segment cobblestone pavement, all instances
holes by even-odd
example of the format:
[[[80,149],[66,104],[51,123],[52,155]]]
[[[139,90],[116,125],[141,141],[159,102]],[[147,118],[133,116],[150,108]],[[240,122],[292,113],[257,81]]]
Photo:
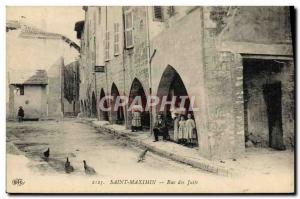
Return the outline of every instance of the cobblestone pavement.
[[[31,177],[36,176],[36,183],[40,183],[39,179],[45,183],[45,176],[54,180],[64,178],[75,182],[88,180],[89,182],[95,180],[99,183],[98,179],[107,179],[109,183],[111,179],[154,179],[163,185],[169,183],[169,188],[173,186],[172,182],[178,183],[179,179],[183,181],[187,188],[175,189],[180,192],[190,191],[195,192],[222,192],[226,191],[247,192],[261,191],[266,192],[274,190],[288,191],[292,191],[293,185],[293,173],[289,174],[284,170],[284,173],[279,173],[275,175],[268,173],[264,176],[259,176],[265,181],[263,187],[257,183],[257,176],[245,175],[247,176],[238,179],[215,175],[198,169],[163,158],[149,152],[146,154],[145,159],[142,163],[137,163],[138,157],[143,150],[133,146],[124,140],[105,132],[100,132],[88,125],[74,119],[68,119],[63,121],[46,121],[17,123],[11,122],[7,122],[7,157],[8,171],[15,175],[23,175],[26,169],[27,175],[27,182]],[[83,165],[83,159],[97,171],[97,176],[91,177],[85,175]],[[75,170],[73,174],[66,174],[64,170],[64,163],[67,156]],[[43,160],[42,153],[49,147],[50,149],[50,157],[48,161]],[[91,187],[81,186],[82,189],[91,191],[96,190]],[[274,183],[274,176],[282,179],[278,183]],[[264,187],[269,183],[272,182],[272,186]],[[18,164],[18,169],[14,168],[14,164]],[[81,188],[76,188],[77,192],[80,192]],[[64,187],[66,191],[70,189]],[[188,186],[189,182],[193,183]],[[139,191],[143,191],[142,187]]]

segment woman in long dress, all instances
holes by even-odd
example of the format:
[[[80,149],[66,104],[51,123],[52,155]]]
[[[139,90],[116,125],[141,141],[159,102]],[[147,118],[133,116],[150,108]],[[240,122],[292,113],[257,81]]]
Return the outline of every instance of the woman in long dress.
[[[133,117],[132,115],[132,132],[140,130],[142,130],[141,118],[141,114],[140,110],[134,110],[132,113]]]
[[[184,116],[182,114],[180,117],[178,132],[178,139],[179,143],[183,143],[186,136],[185,120]]]
[[[192,140],[196,138],[195,132],[195,128],[196,128],[195,122],[192,118],[192,115],[190,114],[187,115],[188,119],[186,121],[185,125],[186,127],[187,139],[189,143],[192,143]]]
[[[179,128],[179,118],[180,120],[179,115],[176,115],[174,119],[174,141],[177,142],[178,142],[178,138]]]

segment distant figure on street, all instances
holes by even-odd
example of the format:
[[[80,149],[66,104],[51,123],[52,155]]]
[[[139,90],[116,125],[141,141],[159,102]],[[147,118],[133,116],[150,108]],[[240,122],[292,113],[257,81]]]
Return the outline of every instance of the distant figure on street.
[[[158,140],[158,136],[163,136],[163,140],[166,141],[169,135],[168,134],[168,129],[166,121],[163,119],[161,114],[159,114],[157,120],[153,129],[154,137],[155,138],[154,142],[157,142]]]
[[[24,115],[24,111],[22,106],[20,106],[18,110],[18,122],[23,122]]]

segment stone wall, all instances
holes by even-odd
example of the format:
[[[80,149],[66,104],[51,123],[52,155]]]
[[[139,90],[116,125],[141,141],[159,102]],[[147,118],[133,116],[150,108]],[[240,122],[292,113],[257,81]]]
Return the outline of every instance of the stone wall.
[[[251,64],[248,59],[247,72],[244,79],[247,92],[246,104],[247,112],[247,125],[248,129],[244,132],[256,146],[269,147],[269,135],[268,116],[266,100],[264,99],[263,90],[263,85],[270,84],[277,82],[281,82],[282,95],[281,100],[282,106],[277,108],[282,110],[282,125],[284,145],[288,148],[292,148],[294,145],[294,97],[294,69],[291,61],[271,60],[267,62],[261,59],[260,70],[259,70],[254,66],[255,62]]]
[[[62,89],[63,83],[62,68],[64,64],[63,58],[59,58],[55,64],[53,64],[47,72],[48,76],[47,94],[48,112],[48,117],[56,117],[54,118],[60,117],[63,115],[62,100]]]
[[[290,38],[288,7],[266,7],[262,8],[250,7],[188,7],[178,10],[180,14],[178,21],[174,18],[168,19],[167,23],[161,22],[153,22],[151,17],[150,8],[142,7],[123,7],[123,12],[129,9],[133,11],[134,41],[134,48],[122,51],[118,56],[113,56],[105,62],[107,73],[96,73],[96,87],[98,100],[102,88],[106,95],[110,94],[113,83],[117,86],[119,93],[128,96],[130,92],[132,82],[135,78],[140,81],[147,96],[150,90],[149,79],[150,74],[148,60],[155,50],[151,65],[151,86],[153,95],[157,94],[162,77],[166,69],[171,68],[178,73],[187,91],[188,95],[196,97],[194,105],[198,110],[194,112],[198,135],[199,153],[207,158],[236,158],[245,151],[245,125],[248,121],[244,116],[244,68],[243,61],[246,56],[269,56],[284,57],[292,61],[292,50]],[[284,134],[284,142],[288,145],[293,145],[294,125],[293,100],[294,92],[293,83],[294,67],[291,61],[287,61],[287,67],[279,74],[283,85],[283,105],[282,109]],[[90,75],[90,69],[84,68],[89,64],[83,64],[83,70],[87,77],[82,85],[84,90],[81,96],[88,99],[88,93],[92,91],[95,78]],[[114,17],[109,17],[107,21],[109,29],[115,21],[122,22],[122,18]],[[150,49],[147,53],[147,22],[149,22]],[[126,125],[130,128],[130,114],[127,119]],[[114,8],[108,8],[108,12],[115,13]],[[83,59],[88,63],[89,56]],[[154,111],[153,119],[156,115],[156,111]]]
[[[17,117],[18,108],[21,106],[23,107],[25,114],[24,118],[32,119],[33,118],[40,118],[46,116],[46,103],[42,103],[44,102],[44,98],[46,87],[47,86],[39,85],[24,85],[24,95],[16,94],[15,93],[13,97],[14,99],[14,107],[13,107],[15,115],[12,117],[15,118]]]

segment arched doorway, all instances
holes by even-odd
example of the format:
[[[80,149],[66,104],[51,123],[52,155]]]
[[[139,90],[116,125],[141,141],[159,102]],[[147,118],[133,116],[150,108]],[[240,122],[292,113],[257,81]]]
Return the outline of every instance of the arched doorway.
[[[80,100],[81,113],[84,113],[84,105],[82,100]]]
[[[86,101],[86,106],[87,110],[86,108],[87,116],[90,117],[91,117],[91,101],[89,96]]]
[[[84,115],[87,116],[87,107],[86,100],[84,100]]]
[[[145,110],[147,102],[147,98],[143,87],[140,81],[136,78],[135,78],[132,83],[129,95],[129,105],[131,105],[133,101],[137,96],[140,97],[142,104],[143,110]],[[141,119],[143,128],[149,129],[150,127],[150,116],[149,111],[143,111],[141,116],[143,117]],[[132,118],[131,113],[129,111],[130,117],[128,117],[129,122],[128,120],[129,125],[131,125]]]
[[[97,115],[97,111],[96,107],[97,109],[96,98],[94,91],[92,93],[92,100],[91,109],[92,107],[91,113],[91,117],[96,117]]]
[[[104,120],[107,121],[109,120],[109,116],[108,111],[103,110],[101,107],[99,107],[100,115],[100,120]],[[100,92],[100,98],[99,102],[101,102],[101,100],[105,97],[105,93],[103,87]],[[108,108],[108,104],[106,98],[103,103],[103,107],[105,109],[107,109]],[[98,106],[102,106],[102,104],[98,104],[100,105]]]
[[[164,116],[164,117],[167,121],[169,128],[170,138],[173,139],[174,123],[172,116],[171,109],[173,108],[175,109],[180,107],[181,105],[182,97],[186,98],[182,108],[184,107],[185,111],[182,111],[181,114],[184,115],[185,119],[187,119],[186,117],[188,113],[192,114],[192,118],[193,116],[193,112],[191,108],[190,107],[190,101],[188,93],[184,84],[180,76],[176,70],[171,66],[169,66],[171,65],[167,66],[162,75],[158,88],[157,92],[157,96],[160,98],[160,102],[158,107],[157,108],[157,112],[161,112]],[[164,105],[162,105],[162,100],[165,95],[167,97],[167,101],[172,101],[173,97],[175,98],[175,107],[171,107],[171,105],[169,104],[165,104],[165,107],[160,107]],[[198,145],[198,138],[196,138],[195,141],[195,145]]]
[[[123,107],[119,106],[116,111],[115,108],[115,106],[117,97],[120,96],[118,89],[114,83],[113,82],[111,89],[111,94],[112,98],[111,105],[111,119],[112,123],[120,124],[124,124],[124,112]]]

